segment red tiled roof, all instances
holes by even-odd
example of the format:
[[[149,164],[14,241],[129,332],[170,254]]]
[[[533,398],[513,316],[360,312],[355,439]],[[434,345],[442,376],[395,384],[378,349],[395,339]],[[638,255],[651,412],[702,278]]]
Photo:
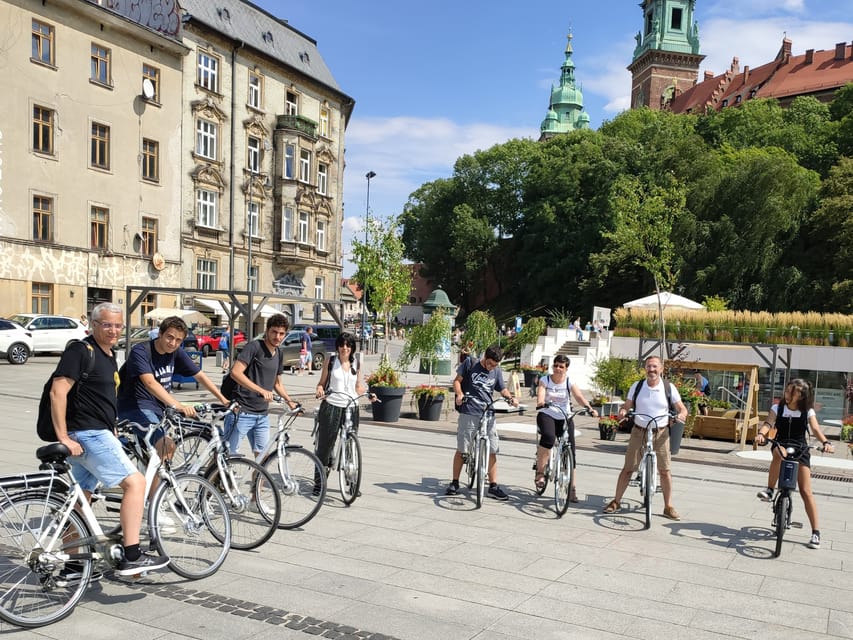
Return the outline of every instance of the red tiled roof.
[[[699,83],[675,97],[667,107],[675,113],[704,113],[707,107],[718,109],[724,105],[732,106],[750,99],[770,97],[780,99],[816,93],[831,92],[853,80],[853,45],[844,45],[842,58],[836,59],[836,49],[815,51],[795,56],[790,55],[790,41],[784,39],[782,47],[774,60],[753,69],[746,67],[741,72],[736,57],[728,71]],[[836,48],[841,54],[841,44]]]

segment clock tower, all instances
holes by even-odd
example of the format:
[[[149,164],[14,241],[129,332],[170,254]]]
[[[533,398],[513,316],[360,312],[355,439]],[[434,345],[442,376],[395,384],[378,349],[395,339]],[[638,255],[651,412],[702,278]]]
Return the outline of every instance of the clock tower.
[[[632,75],[631,108],[647,107],[658,110],[665,108],[675,95],[694,85],[698,78],[699,65],[705,56],[699,53],[699,26],[694,20],[695,0],[643,0],[640,5],[644,17],[643,28],[635,35],[636,43],[632,61],[628,68]]]

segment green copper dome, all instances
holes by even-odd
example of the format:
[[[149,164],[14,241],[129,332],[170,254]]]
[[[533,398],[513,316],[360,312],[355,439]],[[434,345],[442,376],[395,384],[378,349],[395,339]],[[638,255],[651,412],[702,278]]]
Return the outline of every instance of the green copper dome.
[[[589,128],[589,116],[583,110],[583,97],[582,92],[575,79],[575,66],[572,59],[572,36],[571,31],[567,37],[564,62],[561,66],[560,84],[552,87],[547,115],[540,125],[541,139],[546,139],[560,133],[565,133],[576,129]]]

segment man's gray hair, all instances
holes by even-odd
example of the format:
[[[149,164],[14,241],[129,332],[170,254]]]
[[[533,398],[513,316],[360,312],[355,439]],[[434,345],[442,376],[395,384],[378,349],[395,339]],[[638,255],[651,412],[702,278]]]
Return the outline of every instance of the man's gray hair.
[[[120,305],[110,302],[104,302],[95,306],[92,311],[91,316],[93,321],[99,320],[103,314],[112,313],[116,313],[123,314],[124,310]]]

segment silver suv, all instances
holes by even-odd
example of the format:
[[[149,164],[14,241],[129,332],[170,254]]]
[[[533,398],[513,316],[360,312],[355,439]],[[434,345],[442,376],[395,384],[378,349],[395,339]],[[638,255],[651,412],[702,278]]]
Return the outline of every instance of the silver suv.
[[[33,353],[56,352],[64,351],[67,345],[74,340],[81,340],[89,334],[88,329],[78,320],[70,317],[54,315],[30,314],[18,314],[9,318],[19,324],[33,336]]]

